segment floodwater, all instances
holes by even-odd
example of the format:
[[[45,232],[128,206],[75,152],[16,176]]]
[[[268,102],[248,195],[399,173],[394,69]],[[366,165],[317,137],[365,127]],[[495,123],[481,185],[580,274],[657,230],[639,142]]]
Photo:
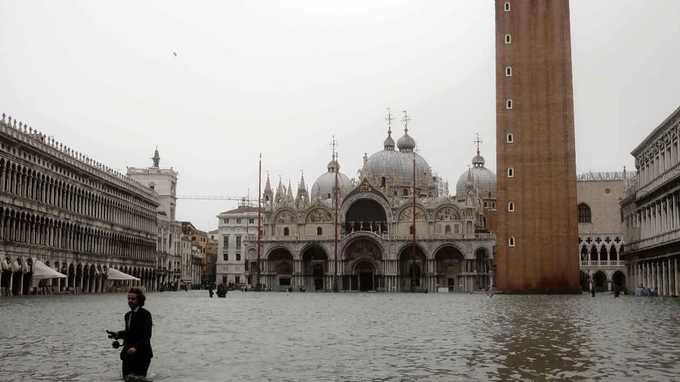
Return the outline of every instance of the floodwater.
[[[225,299],[209,298],[207,291],[151,293],[145,306],[153,313],[154,327],[152,341],[155,355],[150,366],[150,377],[155,381],[368,381],[572,380],[655,381],[680,380],[680,299],[601,295],[559,296],[519,296],[468,294],[289,293],[230,292]],[[0,298],[0,381],[112,381],[121,380],[118,351],[113,349],[103,330],[122,330],[127,301],[124,294]]]

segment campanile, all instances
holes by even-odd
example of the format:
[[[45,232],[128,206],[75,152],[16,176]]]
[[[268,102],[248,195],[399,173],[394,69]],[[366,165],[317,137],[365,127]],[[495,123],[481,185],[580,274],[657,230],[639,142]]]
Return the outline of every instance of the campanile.
[[[495,0],[497,147],[497,243],[496,268],[497,288],[502,291],[520,293],[574,293],[580,290],[579,284],[574,121],[570,32],[569,0]]]

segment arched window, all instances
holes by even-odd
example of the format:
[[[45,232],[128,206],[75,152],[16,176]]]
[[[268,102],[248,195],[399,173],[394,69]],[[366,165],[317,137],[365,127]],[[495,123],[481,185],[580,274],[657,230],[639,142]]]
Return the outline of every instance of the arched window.
[[[581,223],[591,223],[592,221],[591,215],[591,211],[590,207],[586,204],[582,203],[578,205],[578,222]]]
[[[515,206],[513,202],[511,201],[509,202],[508,203],[507,208],[508,212],[514,212],[515,210]]]
[[[508,246],[511,247],[515,247],[516,242],[514,236],[510,236],[508,239]]]
[[[451,232],[451,227],[450,225],[446,225],[445,228],[445,232],[446,234],[450,234]]]
[[[512,67],[510,66],[506,66],[505,69],[505,76],[507,77],[511,77],[512,75]]]
[[[317,235],[320,236],[321,236],[323,232],[322,227],[317,227]]]
[[[288,227],[284,227],[283,231],[283,235],[285,236],[289,236],[289,234],[290,232]]]
[[[512,38],[510,34],[506,34],[505,37],[505,44],[511,44],[512,42]]]

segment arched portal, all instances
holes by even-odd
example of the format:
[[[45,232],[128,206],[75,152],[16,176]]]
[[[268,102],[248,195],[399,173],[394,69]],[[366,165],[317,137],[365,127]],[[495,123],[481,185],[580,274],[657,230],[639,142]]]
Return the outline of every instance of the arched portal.
[[[387,232],[387,220],[385,211],[379,203],[370,199],[359,199],[350,206],[345,217],[345,232],[350,233],[360,231],[367,231],[382,234]]]
[[[378,243],[373,239],[365,237],[360,237],[350,243],[346,248],[343,255],[343,269],[342,288],[346,290],[359,290],[360,286],[364,290],[374,290],[384,288],[384,278],[381,272],[383,255],[382,250]]]
[[[268,272],[273,275],[273,278],[271,287],[277,289],[286,289],[291,287],[292,275],[294,271],[294,263],[292,254],[286,248],[277,248],[270,253],[268,257]]]
[[[612,276],[612,282],[614,290],[623,291],[625,288],[625,275],[620,271],[616,271]]]
[[[324,277],[328,271],[327,264],[328,257],[323,248],[317,245],[312,245],[304,250],[302,257],[303,261],[303,275],[305,288],[311,290],[321,290],[325,288],[324,283]]]
[[[606,274],[602,271],[598,271],[594,274],[593,278],[594,280],[594,286],[597,291],[606,291],[607,289],[607,279]]]
[[[464,257],[462,253],[456,248],[450,245],[440,248],[435,254],[435,272],[437,279],[437,284],[439,288],[448,288],[449,291],[462,290],[464,289],[464,283],[460,275],[463,269]]]
[[[361,291],[370,291],[375,289],[375,282],[376,274],[374,265],[372,262],[365,260],[361,260],[356,263],[354,271],[356,275],[357,281],[357,289]]]
[[[400,289],[403,291],[409,291],[417,288],[421,288],[425,286],[425,282],[423,278],[424,274],[427,270],[427,264],[425,254],[418,245],[410,244],[401,249],[399,256],[399,263]]]

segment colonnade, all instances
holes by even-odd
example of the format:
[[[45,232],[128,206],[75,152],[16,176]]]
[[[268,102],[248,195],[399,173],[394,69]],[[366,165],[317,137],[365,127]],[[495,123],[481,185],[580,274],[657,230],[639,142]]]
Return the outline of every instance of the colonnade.
[[[637,288],[641,287],[655,290],[661,296],[680,296],[680,270],[678,267],[680,264],[680,255],[676,254],[671,256],[636,260],[629,264],[629,273],[632,286],[630,287]]]
[[[100,293],[116,291],[124,291],[131,286],[140,286],[155,292],[161,279],[151,267],[140,267],[124,265],[115,265],[108,263],[86,263],[66,261],[52,263],[48,260],[40,260],[50,268],[65,275],[67,278],[33,279],[33,262],[38,259],[22,257],[5,257],[0,260],[0,296],[17,296],[30,294],[85,293]],[[139,278],[139,281],[116,281],[107,279],[107,272],[109,268],[114,268],[123,272]]]

